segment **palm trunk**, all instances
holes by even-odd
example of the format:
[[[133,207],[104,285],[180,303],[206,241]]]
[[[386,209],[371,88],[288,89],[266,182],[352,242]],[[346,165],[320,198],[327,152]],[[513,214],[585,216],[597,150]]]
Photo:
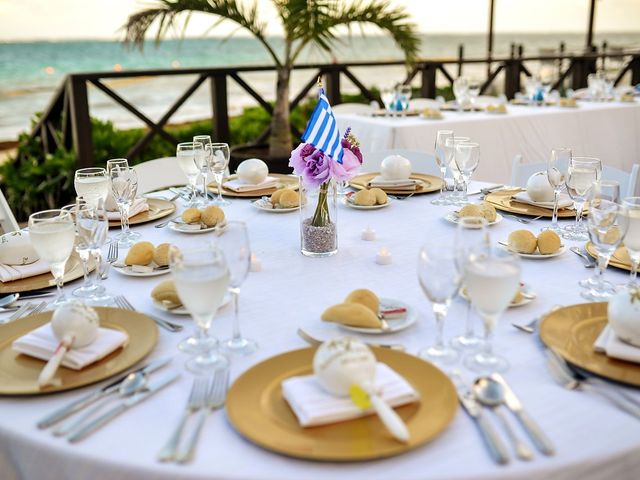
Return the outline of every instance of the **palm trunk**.
[[[269,144],[269,154],[273,157],[289,157],[292,150],[292,139],[290,127],[289,96],[290,68],[282,67],[277,70],[277,82],[276,99],[271,124],[271,132]]]

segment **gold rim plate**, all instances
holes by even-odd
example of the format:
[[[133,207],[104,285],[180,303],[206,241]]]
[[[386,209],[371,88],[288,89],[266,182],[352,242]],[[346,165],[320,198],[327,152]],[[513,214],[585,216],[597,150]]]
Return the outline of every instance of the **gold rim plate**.
[[[148,211],[142,212],[134,216],[129,219],[129,225],[134,225],[143,224],[163,218],[171,214],[176,211],[176,204],[167,200],[154,198],[147,198],[149,209]],[[109,223],[109,227],[120,227],[121,224],[120,220],[111,220]]]
[[[526,216],[535,216],[552,217],[553,210],[532,205],[521,203],[511,197],[525,189],[508,189],[494,191],[485,196],[485,201],[489,202],[498,210]],[[575,218],[576,214],[575,210],[565,208],[563,209],[558,209],[558,218]]]
[[[609,266],[628,271],[631,271],[631,264],[630,264],[628,252],[626,251],[626,247],[620,245],[616,250],[611,257],[608,266]],[[589,241],[585,246],[587,253],[595,259],[597,260],[598,256],[597,252],[594,245]]]
[[[274,187],[271,188],[246,192],[236,192],[228,189],[223,186],[222,191],[223,196],[243,198],[256,198],[269,195],[281,188],[293,188],[297,189],[299,184],[298,176],[289,175],[285,174],[269,173],[269,176],[274,177],[278,179],[278,184]],[[217,195],[217,183],[214,181],[208,185],[209,191]],[[225,181],[236,179],[237,175],[234,174],[229,176]]]
[[[423,182],[415,191],[400,190],[391,188],[381,188],[387,193],[399,195],[421,194],[435,192],[439,192],[443,181],[439,178],[431,175],[416,173],[412,173],[409,179],[414,179]],[[363,174],[354,177],[349,181],[349,185],[354,188],[360,190],[367,188],[368,183],[376,176],[380,175],[379,171],[371,173]]]
[[[0,326],[0,364],[4,365],[0,372],[0,395],[32,395],[45,394],[69,390],[95,383],[117,374],[133,366],[148,354],[154,347],[157,341],[158,331],[157,327],[151,319],[141,313],[125,310],[102,307],[96,307],[102,327],[111,328],[125,332],[129,336],[128,343],[101,360],[78,371],[62,367],[57,371],[55,378],[61,379],[61,385],[39,389],[37,379],[46,362],[14,351],[11,347],[13,341],[49,321],[52,315],[51,311],[29,316],[16,321]]]
[[[605,354],[595,352],[593,344],[607,323],[607,302],[599,302],[574,305],[558,309],[547,315],[540,324],[540,337],[546,346],[553,349],[569,362],[585,370],[609,379],[640,387],[640,364],[609,358]]]
[[[445,374],[431,364],[411,355],[387,349],[373,348],[377,360],[385,363],[402,375],[418,391],[421,401],[395,409],[408,426],[411,436],[409,443],[403,444],[393,439],[376,415],[333,424],[308,428],[300,427],[294,414],[282,396],[281,382],[291,376],[311,374],[314,348],[307,348],[277,355],[251,368],[236,380],[229,392],[226,405],[228,418],[234,427],[240,434],[261,447],[289,456],[320,461],[360,461],[393,456],[409,451],[439,435],[453,419],[458,407],[458,402],[454,386]]]

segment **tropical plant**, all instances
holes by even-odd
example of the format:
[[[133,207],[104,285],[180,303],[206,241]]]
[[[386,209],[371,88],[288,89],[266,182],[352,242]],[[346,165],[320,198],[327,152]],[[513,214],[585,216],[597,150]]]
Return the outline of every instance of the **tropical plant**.
[[[409,61],[414,59],[419,47],[419,41],[414,24],[409,21],[409,13],[402,7],[393,7],[389,0],[271,0],[281,22],[283,38],[282,47],[278,48],[273,38],[267,37],[267,22],[261,14],[257,0],[155,0],[155,4],[131,15],[125,25],[125,43],[143,47],[146,35],[152,25],[156,24],[155,40],[158,44],[183,16],[185,27],[192,13],[201,11],[219,17],[213,27],[226,20],[251,33],[265,48],[274,62],[277,74],[276,97],[270,127],[270,155],[276,157],[287,157],[292,149],[292,139],[290,127],[289,94],[290,77],[293,66],[306,47],[313,46],[330,53],[338,39],[339,27],[346,27],[350,33],[353,24],[372,24],[390,35]]]

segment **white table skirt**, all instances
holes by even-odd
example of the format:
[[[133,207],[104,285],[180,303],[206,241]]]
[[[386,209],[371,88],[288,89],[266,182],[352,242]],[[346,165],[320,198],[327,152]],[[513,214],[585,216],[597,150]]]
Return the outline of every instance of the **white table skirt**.
[[[565,146],[572,147],[574,154],[599,157],[606,165],[629,171],[634,163],[640,163],[640,102],[630,103],[607,103],[579,102],[579,108],[508,106],[508,114],[443,112],[444,120],[429,120],[416,117],[395,118],[389,117],[372,117],[355,114],[336,115],[341,133],[349,126],[361,142],[365,156],[367,151],[383,149],[410,149],[432,153],[437,129],[452,129],[456,135],[469,137],[480,144],[481,154],[480,164],[473,177],[478,180],[509,183],[513,159],[516,154],[523,154],[525,163],[546,161],[552,148]]]
[[[526,322],[557,304],[581,303],[576,282],[592,273],[569,251],[562,256],[544,261],[522,260],[523,278],[537,292],[538,298],[527,306],[507,311],[496,331],[495,347],[512,362],[506,378],[558,449],[554,457],[537,456],[531,463],[514,460],[508,466],[498,467],[491,461],[473,423],[461,409],[445,431],[430,443],[403,455],[379,461],[349,464],[319,463],[283,457],[253,445],[234,431],[221,409],[208,417],[194,463],[184,466],[158,463],[154,458],[176,424],[190,389],[191,379],[185,372],[179,381],[115,420],[75,446],[34,426],[40,417],[95,387],[55,395],[17,398],[0,397],[0,479],[5,480],[28,479],[193,479],[197,478],[275,480],[322,479],[459,479],[638,478],[640,474],[640,423],[593,394],[564,390],[553,381],[544,366],[543,356],[537,339],[510,326],[511,321]],[[262,272],[249,274],[241,295],[242,333],[259,341],[261,350],[249,357],[232,359],[232,379],[259,361],[280,353],[307,346],[295,333],[298,325],[319,335],[331,336],[339,333],[337,326],[321,324],[319,317],[324,308],[343,299],[350,290],[367,286],[382,296],[399,298],[415,306],[420,316],[416,325],[403,332],[377,340],[404,343],[412,353],[434,341],[435,324],[430,307],[416,280],[416,259],[419,245],[426,236],[451,242],[456,228],[441,218],[452,207],[434,207],[429,202],[434,196],[426,195],[399,201],[380,211],[362,211],[339,207],[339,254],[329,258],[306,258],[299,253],[298,213],[274,215],[252,208],[247,200],[233,199],[226,217],[248,222],[253,250],[262,263]],[[150,279],[126,277],[112,271],[106,285],[112,293],[123,294],[138,308],[191,326],[186,317],[173,317],[154,310],[148,292],[165,276]],[[150,359],[175,353],[174,362],[155,378],[172,371],[184,372],[185,355],[177,353],[177,344],[185,335],[160,331],[159,342]],[[153,243],[172,242],[182,245],[205,240],[209,234],[191,236],[145,225],[133,228]],[[448,338],[462,332],[467,306],[455,302],[445,325]],[[215,320],[211,331],[222,338],[230,335],[232,312],[227,306]],[[507,218],[490,230],[494,241],[505,239],[510,231],[523,226]],[[373,257],[383,245],[393,254],[393,265],[378,266]],[[362,242],[360,232],[369,225],[378,231],[378,241]],[[620,284],[628,279],[623,272],[607,271],[609,279]],[[536,230],[544,224],[538,220],[530,229]],[[471,373],[465,372],[466,381],[472,381]]]

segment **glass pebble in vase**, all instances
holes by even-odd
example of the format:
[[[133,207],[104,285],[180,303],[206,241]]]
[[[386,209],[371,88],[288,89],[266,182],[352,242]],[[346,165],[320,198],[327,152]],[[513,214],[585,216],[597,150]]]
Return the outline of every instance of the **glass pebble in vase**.
[[[299,180],[300,196],[300,238],[301,254],[312,257],[324,257],[336,254],[338,250],[337,211],[337,189],[335,180],[330,179],[316,187],[305,185],[301,176]]]

